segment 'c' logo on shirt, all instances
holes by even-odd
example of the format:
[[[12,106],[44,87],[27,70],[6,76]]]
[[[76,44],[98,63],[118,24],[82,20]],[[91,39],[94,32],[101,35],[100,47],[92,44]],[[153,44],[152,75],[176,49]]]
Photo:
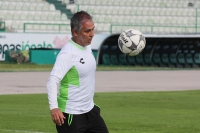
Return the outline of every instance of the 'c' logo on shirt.
[[[81,58],[80,61],[80,63],[84,64],[85,62],[84,63],[83,58]]]

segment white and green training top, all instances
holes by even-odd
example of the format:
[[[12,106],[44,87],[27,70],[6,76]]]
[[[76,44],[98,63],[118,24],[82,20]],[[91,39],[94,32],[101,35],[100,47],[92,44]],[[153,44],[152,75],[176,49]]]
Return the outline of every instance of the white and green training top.
[[[83,47],[70,40],[61,50],[57,57],[56,61],[52,70],[49,78],[47,84],[47,89],[50,108],[50,109],[57,108],[58,108],[63,112],[71,114],[81,114],[85,113],[89,111],[93,108],[94,104],[93,100],[95,85],[95,80],[96,62],[94,57],[92,53],[91,46],[89,45],[85,47]]]

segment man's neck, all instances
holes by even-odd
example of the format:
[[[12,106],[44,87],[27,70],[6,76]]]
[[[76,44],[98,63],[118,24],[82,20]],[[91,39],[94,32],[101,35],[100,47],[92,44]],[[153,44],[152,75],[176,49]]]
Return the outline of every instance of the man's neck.
[[[84,46],[80,44],[77,40],[77,38],[76,40],[73,36],[71,39],[77,44],[84,47]]]

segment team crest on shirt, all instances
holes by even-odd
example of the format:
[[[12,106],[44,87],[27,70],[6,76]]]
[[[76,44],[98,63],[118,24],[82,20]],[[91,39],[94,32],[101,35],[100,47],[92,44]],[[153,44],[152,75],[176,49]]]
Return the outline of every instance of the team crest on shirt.
[[[83,64],[85,63],[82,57],[79,62]]]

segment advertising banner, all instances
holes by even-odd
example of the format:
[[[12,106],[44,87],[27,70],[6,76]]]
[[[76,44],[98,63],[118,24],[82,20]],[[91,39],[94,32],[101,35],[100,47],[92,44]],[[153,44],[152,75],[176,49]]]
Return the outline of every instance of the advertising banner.
[[[8,50],[28,50],[31,48],[54,48],[58,49],[63,47],[71,38],[71,34],[42,34],[24,33],[0,33],[0,61],[4,61],[5,59],[5,51]],[[99,34],[94,36],[91,46],[93,50],[98,50],[103,41],[110,35],[105,34],[103,35]]]

